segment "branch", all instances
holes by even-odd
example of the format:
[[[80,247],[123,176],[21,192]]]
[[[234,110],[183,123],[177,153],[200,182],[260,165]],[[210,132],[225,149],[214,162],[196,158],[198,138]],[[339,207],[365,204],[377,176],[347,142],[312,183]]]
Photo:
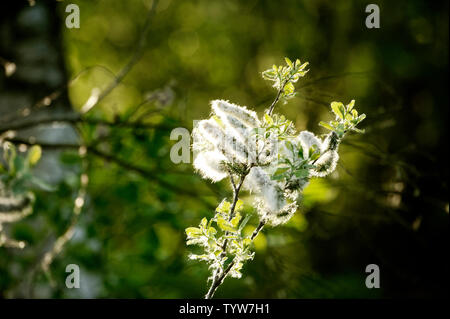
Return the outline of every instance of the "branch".
[[[235,263],[235,260],[233,260],[221,274],[214,279],[205,297],[205,299],[211,299],[214,295],[217,289],[223,282],[223,281],[231,270]],[[261,221],[258,226],[254,231],[251,237],[252,243],[256,237],[263,228],[265,224],[265,221]]]
[[[156,181],[160,186],[173,191],[181,195],[186,196],[188,195],[197,199],[207,207],[211,207],[210,203],[202,198],[194,191],[189,188],[183,188],[168,182],[158,175],[153,171],[143,167],[137,166],[111,154],[101,151],[94,147],[90,146],[86,146],[87,152],[98,157],[102,158],[107,161],[112,162],[125,169],[137,173],[149,181]],[[31,142],[25,139],[13,138],[7,138],[4,140],[14,143],[29,145],[29,146],[37,144],[46,149],[77,149],[82,146],[78,144],[58,143],[43,143],[36,141]]]
[[[288,80],[285,80],[282,85],[278,91],[278,92],[275,99],[272,103],[267,113],[269,115],[271,115],[276,105],[279,101],[282,93],[286,84],[287,84]]]
[[[67,123],[72,124],[83,123],[95,125],[101,125],[110,126],[118,128],[133,128],[156,129],[158,128],[170,130],[174,127],[158,124],[144,123],[140,122],[120,121],[110,122],[105,120],[97,119],[84,118],[80,115],[75,113],[66,114],[58,115],[51,117],[33,119],[2,125],[0,125],[0,134],[7,131],[11,130],[15,131],[20,130],[31,128],[36,126],[44,124],[57,123]]]

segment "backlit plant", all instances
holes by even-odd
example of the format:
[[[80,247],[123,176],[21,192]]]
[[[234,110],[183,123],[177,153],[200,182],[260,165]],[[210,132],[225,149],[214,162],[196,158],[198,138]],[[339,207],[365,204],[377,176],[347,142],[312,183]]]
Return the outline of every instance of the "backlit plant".
[[[233,192],[231,198],[222,200],[211,219],[203,218],[197,227],[186,228],[187,245],[197,245],[203,248],[202,254],[191,254],[190,259],[206,261],[211,271],[211,284],[205,298],[210,299],[227,276],[238,278],[242,276],[241,270],[246,261],[253,259],[252,242],[265,225],[276,226],[286,223],[298,210],[301,193],[312,177],[324,177],[334,171],[339,158],[338,147],[343,137],[350,131],[362,133],[356,126],[365,118],[364,114],[359,115],[354,108],[354,99],[348,105],[338,102],[331,102],[331,109],[335,116],[335,121],[319,123],[330,131],[323,140],[307,130],[297,133],[292,122],[281,115],[273,113],[275,105],[280,101],[285,102],[295,95],[294,83],[307,73],[306,67],[309,63],[293,62],[286,57],[286,66],[274,66],[262,73],[263,78],[274,82],[273,86],[278,91],[275,99],[261,119],[252,110],[223,100],[215,100],[211,102],[213,116],[208,119],[200,121],[193,131],[193,149],[195,153],[194,168],[206,179],[216,182],[226,178],[230,179]],[[243,230],[250,216],[242,216],[243,201],[239,199],[239,193],[244,189],[255,195],[255,200],[252,204],[259,217],[259,224],[250,236],[244,236]]]

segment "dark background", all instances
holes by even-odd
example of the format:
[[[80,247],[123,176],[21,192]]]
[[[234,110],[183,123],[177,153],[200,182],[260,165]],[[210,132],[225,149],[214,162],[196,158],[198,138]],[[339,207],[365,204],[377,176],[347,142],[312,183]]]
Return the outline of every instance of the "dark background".
[[[39,137],[45,154],[34,172],[56,188],[53,192],[37,190],[33,215],[5,228],[11,237],[28,242],[24,250],[0,247],[0,297],[199,298],[206,292],[207,266],[187,259],[184,228],[197,224],[203,216],[212,217],[215,205],[231,191],[226,181],[211,186],[192,171],[192,164],[175,164],[170,161],[170,129],[177,127],[192,129],[192,121],[209,117],[209,100],[221,98],[256,109],[261,115],[276,94],[260,73],[274,64],[282,64],[284,56],[310,62],[310,72],[296,84],[298,96],[275,110],[293,120],[298,130],[326,133],[317,123],[330,120],[329,102],[356,100],[356,108],[368,116],[361,126],[367,134],[348,136],[340,148],[341,159],[336,172],[326,179],[314,180],[305,191],[302,207],[287,225],[265,229],[255,243],[256,258],[244,266],[242,280],[227,279],[215,296],[230,298],[423,298],[448,296],[448,95],[448,1],[377,1],[381,11],[381,29],[366,29],[365,1],[159,1],[140,48],[140,38],[152,1],[37,1],[33,7],[26,1],[3,1],[0,7],[0,61],[13,61],[18,69],[10,77],[0,74],[0,131],[8,130],[15,123],[21,124],[78,112],[96,87],[103,91],[134,56],[136,62],[123,79],[82,121],[56,126],[27,124],[20,133]],[[74,147],[54,147],[50,143],[69,144],[82,141],[114,156],[108,159],[90,151],[87,155],[89,182],[86,203],[77,225],[74,237],[54,260],[47,276],[38,268],[41,257],[70,224],[73,202],[78,190],[81,162]],[[108,125],[123,120],[130,109],[156,92],[159,99],[144,104],[138,117],[145,127]],[[81,289],[65,288],[65,267],[72,262],[81,267]],[[65,6],[71,2],[80,5],[81,29],[65,28]],[[374,263],[381,268],[381,288],[368,290],[365,285],[365,266]],[[51,105],[38,104],[50,95]],[[253,213],[252,205],[246,205],[246,213]]]

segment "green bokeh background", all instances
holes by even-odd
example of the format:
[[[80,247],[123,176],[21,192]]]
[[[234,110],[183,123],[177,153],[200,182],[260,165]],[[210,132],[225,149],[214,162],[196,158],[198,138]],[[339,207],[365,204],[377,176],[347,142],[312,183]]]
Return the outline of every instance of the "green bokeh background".
[[[30,283],[33,297],[78,298],[201,298],[206,292],[207,265],[186,259],[191,249],[185,246],[184,229],[212,216],[215,206],[231,192],[226,180],[213,186],[193,172],[191,164],[175,164],[170,161],[170,130],[176,127],[192,128],[192,121],[210,116],[209,101],[219,98],[250,107],[262,114],[274,98],[275,92],[260,74],[273,64],[283,64],[285,56],[310,62],[308,74],[296,84],[298,95],[287,104],[277,106],[276,112],[283,113],[296,124],[297,129],[323,134],[325,130],[317,125],[320,120],[330,121],[329,102],[355,100],[358,111],[368,114],[362,125],[367,134],[348,136],[340,148],[341,160],[335,173],[326,179],[313,180],[305,191],[302,207],[290,222],[277,228],[265,228],[255,244],[256,258],[244,266],[242,280],[227,279],[217,292],[218,298],[399,298],[448,296],[448,185],[448,1],[376,1],[381,10],[381,29],[366,29],[366,1],[216,1],[206,0],[188,1],[163,0],[158,3],[147,34],[142,56],[120,85],[89,114],[93,118],[109,120],[120,117],[155,90],[169,88],[174,96],[168,105],[148,103],[144,109],[159,109],[145,120],[162,128],[154,129],[113,129],[104,146],[117,156],[147,170],[149,174],[138,174],[90,155],[88,198],[75,235],[51,266],[54,285],[41,273]],[[81,11],[81,29],[64,28],[66,1],[58,2],[55,13],[60,17],[60,29],[67,79],[75,79],[67,89],[72,108],[79,110],[90,96],[93,88],[104,89],[133,55],[151,1],[75,0]],[[62,234],[69,223],[81,163],[71,151],[60,153],[68,174],[54,192],[38,192],[33,215],[10,227],[11,236],[29,242],[23,252],[0,248],[0,292],[5,297],[11,297],[21,290],[25,275],[45,247],[48,234]],[[81,269],[81,289],[67,289],[64,284],[66,264],[78,264]],[[379,265],[381,272],[381,289],[367,289],[365,267],[373,263]],[[101,127],[86,124],[81,128],[87,140],[100,136]],[[247,193],[245,212],[255,214]],[[258,222],[254,216],[249,224],[255,226]]]

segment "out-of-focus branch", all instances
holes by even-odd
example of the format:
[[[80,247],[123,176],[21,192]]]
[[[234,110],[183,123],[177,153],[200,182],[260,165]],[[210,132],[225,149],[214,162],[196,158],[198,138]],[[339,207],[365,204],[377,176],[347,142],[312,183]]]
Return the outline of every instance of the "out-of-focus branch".
[[[123,79],[131,70],[134,66],[139,60],[142,55],[145,44],[147,34],[150,27],[150,20],[153,15],[158,2],[157,0],[154,0],[148,12],[141,35],[135,51],[133,55],[130,59],[128,63],[123,67],[114,79],[99,95],[95,103],[91,104],[87,104],[82,108],[81,113],[87,113],[95,106],[105,98],[114,88],[118,86]]]
[[[214,207],[208,202],[199,197],[197,192],[194,191],[189,188],[184,188],[168,182],[160,176],[154,171],[147,168],[141,167],[120,158],[114,155],[100,150],[94,147],[89,146],[85,146],[87,152],[98,157],[115,164],[129,171],[137,173],[146,179],[152,181],[156,181],[161,186],[177,193],[181,196],[187,196],[196,198],[208,208]],[[9,141],[16,144],[35,145],[39,145],[44,149],[78,149],[82,146],[78,144],[66,143],[43,143],[39,141],[35,141],[31,142],[25,139],[16,138],[5,138],[5,141]]]
[[[174,127],[161,124],[156,124],[139,122],[125,121],[115,121],[111,122],[105,120],[89,118],[84,118],[80,115],[75,113],[71,113],[69,114],[53,115],[49,117],[41,118],[31,118],[26,120],[9,123],[0,124],[0,134],[7,131],[13,131],[26,129],[45,124],[56,123],[67,123],[72,124],[83,123],[95,125],[100,125],[111,126],[119,128],[121,127],[126,128],[136,128],[153,129],[155,128],[171,130]]]

